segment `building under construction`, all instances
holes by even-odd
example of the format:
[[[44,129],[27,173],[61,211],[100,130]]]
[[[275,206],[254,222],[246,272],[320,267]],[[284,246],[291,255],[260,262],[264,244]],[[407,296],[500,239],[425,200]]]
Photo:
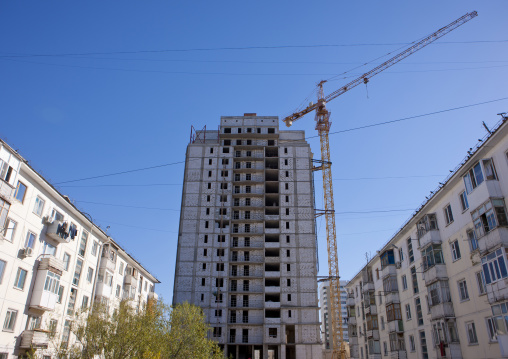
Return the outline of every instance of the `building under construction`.
[[[246,114],[242,116],[222,117],[219,130],[192,131],[190,143],[187,148],[174,286],[173,305],[187,301],[202,308],[211,327],[210,336],[220,344],[227,357],[261,359],[320,358],[322,353],[317,292],[317,251],[312,168],[312,153],[303,131],[279,131],[278,117]]]

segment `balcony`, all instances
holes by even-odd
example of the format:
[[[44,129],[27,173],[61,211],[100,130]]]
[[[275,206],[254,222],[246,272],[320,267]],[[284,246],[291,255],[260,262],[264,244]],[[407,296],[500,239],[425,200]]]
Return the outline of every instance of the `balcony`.
[[[373,330],[367,330],[366,333],[366,337],[370,339],[377,340],[379,340],[379,330],[375,329]]]
[[[422,236],[419,237],[419,242],[420,248],[425,248],[427,245],[432,244],[440,244],[442,243],[439,230],[437,229],[433,229],[425,232],[420,232],[418,233]]]
[[[383,278],[390,275],[396,276],[397,274],[397,270],[395,265],[394,264],[390,264],[383,267],[381,271],[381,278]]]
[[[365,314],[368,315],[377,315],[377,309],[376,305],[370,305],[365,307]]]
[[[508,279],[501,279],[491,284],[487,284],[487,292],[488,300],[490,304],[494,304],[494,303],[506,300],[508,300]]]
[[[357,318],[355,317],[348,317],[349,324],[352,325],[357,325]]]
[[[24,330],[21,334],[20,349],[47,349],[49,344],[49,332],[45,330],[37,329],[32,330]]]
[[[116,262],[107,257],[102,257],[100,263],[100,268],[103,269],[105,268],[106,269],[110,270],[111,272],[115,272],[116,266]],[[116,256],[115,257],[116,259]]]
[[[348,297],[346,301],[346,305],[349,306],[355,306],[355,301],[354,297]]]
[[[402,333],[404,330],[403,325],[403,321],[401,320],[395,320],[387,323],[388,332],[392,333],[394,332],[398,333]]]
[[[10,183],[3,181],[5,180],[0,180],[0,197],[9,202],[11,202],[14,194],[14,187],[9,184]]]
[[[349,339],[349,345],[351,346],[358,345],[358,337],[356,336],[350,336]]]
[[[96,290],[95,295],[98,297],[110,298],[112,294],[112,288],[113,287],[109,286],[103,282],[98,282],[96,286]]]
[[[370,291],[374,291],[374,284],[371,280],[371,282],[365,282],[363,285],[363,291],[364,293]]]
[[[450,302],[444,302],[446,303],[442,303],[432,306],[431,309],[431,320],[435,320],[437,319],[444,318],[455,317],[453,306],[454,305]]]
[[[48,257],[41,258],[37,269],[36,278],[30,302],[30,307],[40,310],[54,310],[58,299],[58,290],[60,282],[60,276],[62,275],[64,266],[62,261],[52,256],[46,256]]]
[[[425,285],[428,286],[438,280],[447,280],[448,278],[447,272],[445,264],[435,264],[435,265],[424,272],[423,277],[424,275]]]
[[[385,304],[396,303],[400,303],[399,294],[398,292],[390,292],[385,295]]]
[[[127,285],[132,286],[136,286],[138,279],[137,275],[127,274],[124,278],[124,284]]]
[[[496,227],[478,240],[479,249],[481,254],[484,255],[491,251],[500,247],[508,247],[508,228],[504,227]]]
[[[504,197],[503,193],[500,187],[500,182],[497,180],[484,180],[481,184],[476,187],[472,192],[467,195],[468,202],[471,209],[475,209],[476,208],[486,201],[491,197],[496,197],[500,198]]]
[[[67,222],[59,221],[54,220],[52,223],[48,224],[46,232],[46,237],[50,238],[59,243],[70,243],[71,237],[68,231],[69,226]]]

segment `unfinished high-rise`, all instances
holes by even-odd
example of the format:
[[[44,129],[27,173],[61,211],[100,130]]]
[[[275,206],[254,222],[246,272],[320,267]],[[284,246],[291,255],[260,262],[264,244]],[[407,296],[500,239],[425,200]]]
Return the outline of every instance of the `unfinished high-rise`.
[[[302,131],[279,131],[278,117],[247,115],[222,117],[219,130],[194,131],[187,149],[176,264],[173,303],[189,302],[202,307],[211,328],[210,336],[221,345],[227,357],[260,359],[321,358],[321,353],[317,290],[317,255],[311,149]]]

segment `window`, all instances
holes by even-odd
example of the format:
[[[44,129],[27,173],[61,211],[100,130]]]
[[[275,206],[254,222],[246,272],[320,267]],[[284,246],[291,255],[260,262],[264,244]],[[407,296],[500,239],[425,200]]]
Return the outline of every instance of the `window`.
[[[484,179],[480,163],[478,161],[463,177],[463,178],[465,185],[466,191],[468,194],[472,192],[473,188],[474,189],[481,184],[484,180]]]
[[[401,263],[404,259],[403,248],[399,248],[399,260]]]
[[[420,298],[418,296],[415,300],[416,313],[417,313],[418,324],[419,326],[424,324],[422,311]]]
[[[230,148],[228,147],[223,147],[222,149],[222,153],[229,153],[230,152]]]
[[[289,171],[285,171],[285,177],[289,177]]]
[[[216,263],[216,270],[219,271],[224,271],[224,263]]]
[[[54,256],[56,255],[56,247],[49,243],[45,241],[43,241],[43,246],[42,253],[40,254]]]
[[[383,316],[380,317],[381,326],[381,330],[385,330],[385,321]],[[354,308],[353,309],[354,311]]]
[[[98,242],[96,241],[94,241],[92,247],[91,252],[93,256],[96,256],[97,254],[98,246]]]
[[[68,253],[64,253],[63,258],[64,267],[65,271],[68,271],[70,262],[70,255]]]
[[[407,240],[408,248],[408,252],[409,262],[412,263],[414,262],[414,257],[412,245],[411,238],[408,238]]]
[[[60,286],[60,275],[54,273],[50,271],[48,271],[46,277],[44,288],[44,291],[47,291],[52,293],[57,294]]]
[[[402,286],[403,290],[406,290],[407,288],[407,280],[406,275],[403,275],[402,278]]]
[[[455,261],[461,258],[460,250],[458,240],[453,240],[450,245],[451,247],[452,257],[454,261]]]
[[[411,352],[415,352],[416,348],[415,350],[415,340],[413,335],[409,335],[410,350]]]
[[[428,304],[431,306],[434,306],[443,303],[447,303],[451,302],[451,298],[449,286],[448,281],[444,281],[440,280],[440,281],[435,282],[428,286],[428,292],[430,296],[430,300]]]
[[[277,328],[268,328],[269,333],[269,337],[272,338],[277,338]]]
[[[208,243],[208,235],[204,235],[204,243]]]
[[[88,307],[89,297],[87,296],[83,296],[82,301],[81,309],[82,307],[82,309],[86,309]]]
[[[252,163],[250,162],[246,162],[245,166],[246,164],[246,168],[252,168]]]
[[[388,355],[388,351],[387,342],[383,342],[383,348],[385,357],[386,356]]]
[[[82,270],[83,261],[80,259],[79,258],[76,262],[76,265],[73,280],[73,284],[77,286],[79,285],[79,282]]]
[[[33,250],[35,243],[36,239],[36,235],[32,232],[28,231],[27,234],[24,247],[27,248],[32,248]]]
[[[208,177],[212,177],[212,171],[208,171]]]
[[[493,317],[488,317],[490,318],[486,318],[486,322],[489,339],[489,342],[497,342],[497,333],[496,335],[497,328],[496,323]]]
[[[69,320],[65,320],[65,321],[62,333],[62,339],[61,346],[63,349],[67,349],[69,340],[71,325],[71,321]]]
[[[79,248],[78,253],[80,256],[84,256],[86,252],[87,238],[88,240],[88,234],[87,232],[83,230]]]
[[[480,271],[475,273],[476,278],[478,286],[479,294],[480,295],[485,294],[486,292],[485,280],[484,275],[482,271]]]
[[[474,230],[470,229],[468,231],[467,229],[467,234],[471,252],[477,249],[478,249],[478,241],[476,237],[476,233]]]
[[[463,191],[460,195],[460,199],[462,210],[463,211],[467,210],[469,207],[468,201],[467,199],[467,195],[465,191]]]
[[[247,181],[251,181],[252,177],[253,176],[249,173],[245,175],[245,180]]]
[[[454,221],[452,211],[451,205],[449,203],[444,209],[446,223],[449,224]]]
[[[201,278],[201,286],[205,286],[205,278]]]
[[[2,260],[0,260],[0,284],[2,284],[2,281],[6,266],[6,262]]]
[[[35,202],[33,213],[40,217],[42,215],[44,207],[45,201],[38,196],[37,195]]]
[[[406,316],[406,320],[408,320],[408,321],[412,319],[411,314],[410,304],[406,304],[405,307]]]
[[[212,163],[212,159],[209,159],[208,164],[211,165],[212,165],[213,161]]]
[[[384,251],[381,255],[380,257],[381,261],[381,267],[382,269],[389,265],[391,265],[395,264],[395,257],[393,249],[389,249],[391,250]]]
[[[213,330],[213,337],[221,337],[222,327],[214,327]]]
[[[207,195],[206,200],[208,202],[210,202],[211,197],[209,196],[211,195]]]
[[[11,242],[12,242],[14,237],[17,226],[17,223],[13,220],[9,218],[8,217],[5,223],[5,228],[3,232],[3,235],[5,239]]]
[[[422,251],[422,255],[423,269],[425,271],[437,264],[444,264],[444,260],[443,257],[441,244],[434,244],[430,245]]]
[[[75,304],[77,295],[77,289],[73,288],[71,288],[70,293],[70,295],[67,308],[67,315],[73,315],[74,313]]]
[[[24,288],[26,277],[28,272],[25,270],[19,267],[15,278],[14,287],[23,290]]]
[[[487,180],[497,180],[497,176],[493,161],[491,160],[493,159],[484,159],[483,161],[482,159],[483,168],[485,172],[486,181]]]
[[[22,182],[18,181],[15,192],[14,197],[16,199],[22,203],[23,203],[25,196],[27,187]]]
[[[468,343],[471,344],[478,344],[478,340],[477,336],[474,322],[468,322],[470,323],[466,323],[466,328],[468,339]]]
[[[508,275],[505,260],[503,253],[504,249],[502,248],[489,254],[481,259],[482,263],[483,272],[485,279],[486,284],[490,284],[496,282],[502,278],[506,278]]]
[[[291,281],[288,277],[287,282],[287,286],[290,287],[291,285]]]
[[[58,296],[57,303],[62,303],[63,296],[64,290],[64,286],[60,285],[58,289]]]
[[[417,279],[416,270],[414,266],[412,268],[411,266],[411,271],[412,283],[414,294],[418,293],[419,291]]]
[[[15,326],[16,321],[18,312],[17,310],[9,309],[8,308],[6,315],[3,328],[4,330],[13,331]]]
[[[94,270],[90,267],[88,268],[87,277],[87,281],[88,283],[92,283],[93,276]]]
[[[10,208],[10,204],[2,199],[0,197],[0,224],[3,225],[6,221],[7,216]]]
[[[227,177],[228,175],[228,170],[222,170],[221,173],[221,177]]]
[[[121,286],[119,285],[117,285],[116,288],[115,296],[118,298],[120,297],[121,290]]]
[[[492,199],[482,205],[473,212],[471,214],[473,221],[475,229],[476,234],[476,238],[480,238],[498,226],[508,226],[508,223],[504,201],[503,199]]]
[[[290,243],[290,237],[288,234],[286,237],[286,243]]]
[[[286,229],[289,229],[290,227],[290,223],[288,222],[286,222]]]
[[[286,165],[287,167],[288,163],[288,159],[284,159],[284,165]]]
[[[461,302],[469,299],[469,293],[468,295],[467,285],[465,279],[463,280],[458,281],[459,294]]]
[[[287,294],[287,300],[289,303],[292,299],[291,294]]]
[[[395,320],[402,320],[401,310],[400,305],[400,303],[393,303],[386,305],[386,309],[387,321],[391,322]]]
[[[250,198],[246,198],[245,201],[245,206],[250,206],[251,204],[251,199]]]
[[[205,256],[206,258],[207,254],[207,248],[204,248],[203,251],[203,256]]]

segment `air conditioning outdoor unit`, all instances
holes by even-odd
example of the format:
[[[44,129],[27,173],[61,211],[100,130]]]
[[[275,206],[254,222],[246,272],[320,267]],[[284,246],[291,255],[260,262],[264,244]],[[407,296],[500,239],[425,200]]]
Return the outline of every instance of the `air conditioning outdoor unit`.
[[[27,247],[22,249],[22,255],[26,257],[31,257],[33,253],[33,249],[29,247]]]
[[[43,223],[48,224],[54,223],[53,222],[53,220],[52,216],[48,215],[49,216],[44,216],[43,219]]]

